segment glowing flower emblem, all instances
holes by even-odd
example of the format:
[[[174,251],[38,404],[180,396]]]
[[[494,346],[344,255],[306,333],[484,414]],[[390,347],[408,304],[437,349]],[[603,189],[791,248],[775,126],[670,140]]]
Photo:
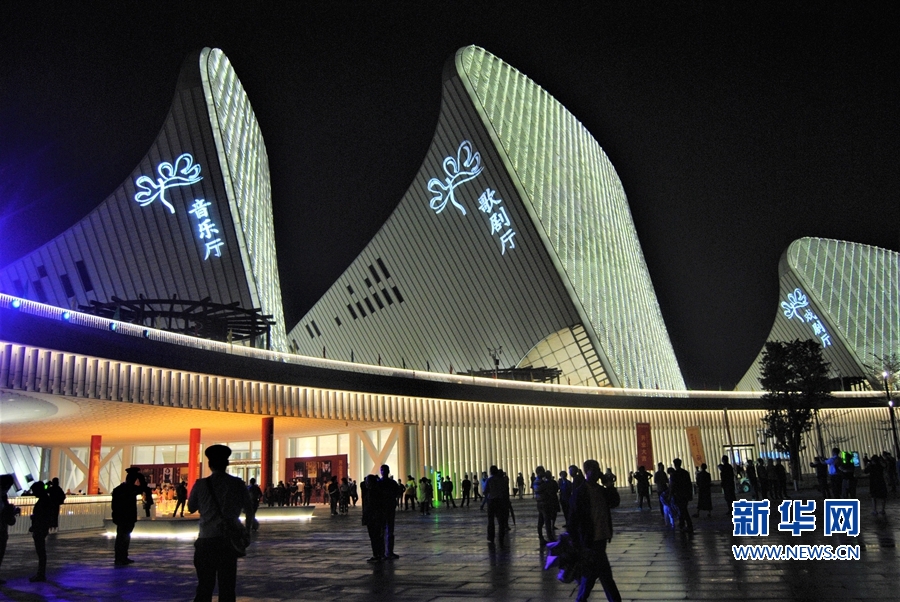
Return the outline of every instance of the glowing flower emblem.
[[[789,293],[787,297],[787,302],[782,302],[781,305],[784,315],[789,319],[796,317],[802,320],[802,318],[797,310],[804,307],[809,306],[808,297],[804,294],[800,288],[796,288],[793,293]]]
[[[449,201],[466,216],[466,209],[455,200],[454,189],[463,183],[473,179],[479,175],[483,169],[479,153],[473,151],[471,143],[467,140],[463,140],[459,145],[456,157],[448,156],[443,160],[443,169],[447,177],[443,181],[437,178],[430,178],[427,187],[433,196],[430,200],[430,207],[437,214],[442,212]]]
[[[142,206],[150,204],[157,198],[169,209],[170,213],[175,214],[175,207],[167,201],[164,194],[165,189],[180,186],[188,186],[196,183],[203,179],[200,175],[201,168],[199,164],[194,164],[192,154],[184,153],[175,160],[174,165],[167,162],[160,163],[157,168],[160,177],[154,180],[147,176],[141,176],[135,182],[136,187],[141,190],[135,194],[134,200]]]

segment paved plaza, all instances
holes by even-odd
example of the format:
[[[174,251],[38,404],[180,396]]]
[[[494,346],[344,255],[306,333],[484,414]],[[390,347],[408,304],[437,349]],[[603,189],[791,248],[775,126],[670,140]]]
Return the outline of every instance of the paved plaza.
[[[346,517],[331,517],[322,505],[312,520],[298,523],[265,523],[238,569],[238,600],[259,602],[299,600],[352,602],[380,600],[427,601],[515,600],[570,600],[574,585],[559,583],[555,570],[542,570],[545,554],[539,546],[534,503],[527,499],[513,502],[517,521],[505,546],[490,547],[486,539],[486,513],[473,506],[468,509],[438,509],[429,516],[400,511],[397,516],[397,560],[376,565],[365,563],[371,552],[357,507]],[[873,517],[867,491],[860,490],[862,515],[860,536],[853,538],[843,535],[823,536],[820,513],[816,531],[796,538],[775,529],[777,512],[774,507],[771,538],[733,537],[730,517],[718,496],[712,519],[694,518],[696,534],[688,535],[666,528],[655,505],[652,512],[637,510],[628,488],[622,488],[622,506],[613,513],[616,534],[608,550],[615,578],[625,600],[807,600],[897,600],[900,595],[900,573],[895,542],[900,524],[900,502],[889,499],[886,517]],[[193,543],[180,540],[133,540],[130,553],[136,564],[122,568],[113,567],[113,542],[96,531],[60,534],[49,538],[48,582],[31,584],[27,579],[37,567],[31,538],[23,535],[12,536],[0,575],[8,581],[0,589],[0,599],[20,602],[73,601],[169,601],[192,600],[196,581],[192,563]],[[853,561],[737,561],[732,558],[731,544],[859,544],[862,557]],[[599,584],[591,599],[605,599]],[[816,499],[811,491],[805,491],[797,498]]]

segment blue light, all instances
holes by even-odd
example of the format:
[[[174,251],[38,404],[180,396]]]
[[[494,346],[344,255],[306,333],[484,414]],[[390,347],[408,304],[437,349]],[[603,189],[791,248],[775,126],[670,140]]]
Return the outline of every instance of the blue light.
[[[144,329],[143,332],[143,337],[149,339],[150,337],[150,332],[148,329]]]
[[[110,322],[109,325],[109,330],[112,331],[116,331],[117,329],[117,324],[114,322]]]
[[[13,299],[11,303],[11,306],[15,309],[19,309],[21,305],[21,300],[17,299]]]
[[[69,321],[71,317],[71,312],[67,311],[64,311],[61,316],[61,318],[65,321]]]

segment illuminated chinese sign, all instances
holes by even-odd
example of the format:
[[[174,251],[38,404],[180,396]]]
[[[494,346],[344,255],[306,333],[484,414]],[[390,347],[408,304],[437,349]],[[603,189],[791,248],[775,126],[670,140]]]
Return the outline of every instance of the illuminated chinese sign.
[[[201,167],[194,164],[192,155],[185,153],[177,158],[174,165],[165,161],[158,165],[157,171],[160,176],[156,181],[147,176],[141,176],[135,181],[135,185],[140,191],[135,194],[134,200],[143,206],[148,205],[158,198],[162,204],[166,206],[173,215],[176,208],[165,199],[165,191],[169,188],[192,185],[202,180],[200,175]]]
[[[636,423],[637,457],[637,465],[646,467],[652,470],[654,464],[652,443],[650,425],[649,423]]]
[[[789,319],[796,318],[801,321],[809,324],[813,332],[820,340],[823,347],[827,347],[831,345],[830,335],[818,316],[809,308],[809,301],[807,297],[800,288],[796,288],[793,292],[787,295],[787,300],[781,303],[784,315]]]
[[[174,215],[175,207],[165,199],[165,191],[170,188],[192,185],[204,179],[200,175],[201,168],[199,164],[194,164],[192,154],[184,153],[177,158],[174,163],[163,162],[158,165],[157,172],[160,177],[155,180],[147,176],[141,176],[134,182],[138,190],[133,199],[142,206],[146,206],[158,199]],[[224,241],[216,235],[220,233],[217,225],[211,218],[209,208],[212,204],[204,199],[195,199],[188,213],[192,215],[196,221],[197,236],[205,248],[204,260],[208,260],[210,256],[221,257],[221,251]]]
[[[455,157],[451,155],[444,158],[442,165],[445,176],[443,179],[430,178],[427,187],[432,196],[430,200],[430,208],[437,214],[441,214],[449,202],[465,216],[467,212],[464,206],[456,198],[454,191],[458,186],[479,176],[483,170],[479,153],[474,151],[470,141],[465,140],[460,143]],[[480,211],[488,216],[488,222],[491,236],[496,235],[500,244],[501,254],[505,255],[505,251],[516,247],[514,240],[516,234],[502,199],[496,198],[496,191],[487,187],[478,198],[478,206]]]
[[[459,145],[456,157],[448,156],[444,159],[442,166],[446,176],[443,180],[436,178],[431,178],[428,183],[427,188],[433,195],[430,201],[430,207],[439,215],[446,207],[448,202],[452,203],[464,215],[468,214],[463,205],[456,201],[454,191],[458,186],[477,177],[483,170],[479,153],[473,151],[470,141],[464,140]]]

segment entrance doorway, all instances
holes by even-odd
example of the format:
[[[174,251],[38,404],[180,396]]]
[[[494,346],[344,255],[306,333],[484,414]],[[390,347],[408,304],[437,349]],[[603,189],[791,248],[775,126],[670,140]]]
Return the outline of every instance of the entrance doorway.
[[[251,478],[256,479],[257,483],[259,482],[261,470],[261,463],[257,460],[249,460],[245,461],[237,460],[227,466],[227,473],[242,479],[247,484]]]

